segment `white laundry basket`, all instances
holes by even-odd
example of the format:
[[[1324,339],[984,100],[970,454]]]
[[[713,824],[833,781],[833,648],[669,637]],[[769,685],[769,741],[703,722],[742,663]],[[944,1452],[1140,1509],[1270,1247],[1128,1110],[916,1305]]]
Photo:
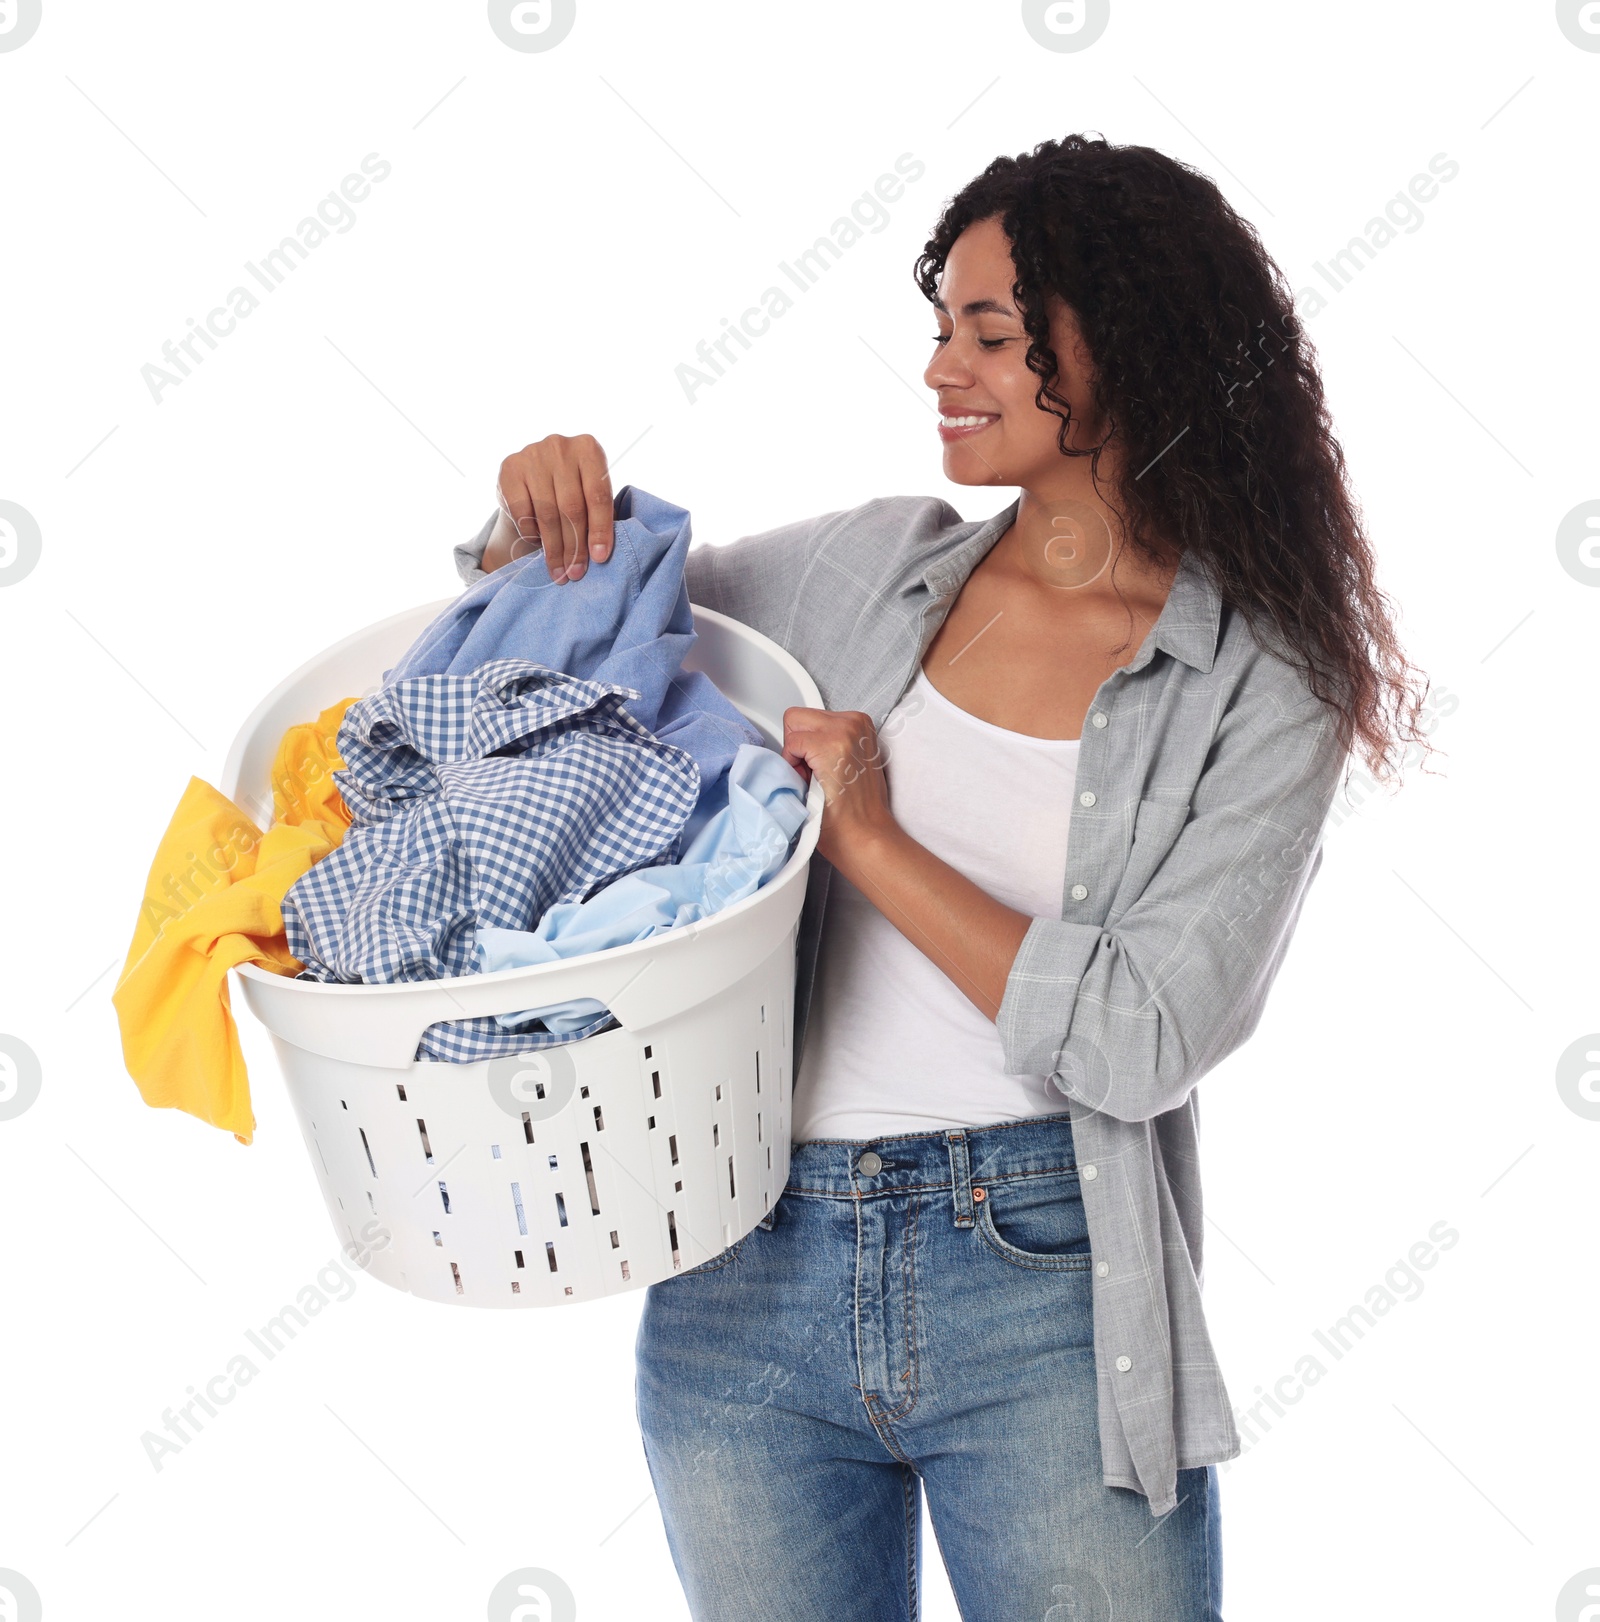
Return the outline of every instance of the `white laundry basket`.
[[[270,1033],[340,1243],[371,1253],[366,1270],[393,1286],[444,1304],[506,1307],[563,1305],[639,1288],[711,1259],[751,1230],[784,1190],[789,1164],[792,1012],[797,925],[822,814],[822,785],[810,784],[807,822],[785,867],[758,892],[703,921],[644,941],[552,964],[416,984],[349,987],[287,978],[247,965],[235,971],[246,1005]],[[256,708],[233,743],[222,789],[260,820],[271,812],[270,769],[284,730],[347,696],[368,694],[448,601],[427,605],[364,629],[302,666]],[[820,693],[802,666],[770,640],[723,615],[695,607],[696,643],[684,665],[705,672],[775,747],[781,740],[783,710],[792,705],[821,707]],[[421,1032],[434,1022],[552,1004],[590,996],[609,1008],[622,1027],[532,1055],[462,1064],[414,1061]]]

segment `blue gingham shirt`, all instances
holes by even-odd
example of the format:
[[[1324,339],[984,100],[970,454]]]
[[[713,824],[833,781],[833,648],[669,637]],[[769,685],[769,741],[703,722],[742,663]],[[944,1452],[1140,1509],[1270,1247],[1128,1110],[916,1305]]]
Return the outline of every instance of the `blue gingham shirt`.
[[[701,792],[701,776],[692,754],[657,739],[623,707],[637,692],[619,685],[581,680],[525,659],[490,660],[471,675],[411,677],[394,683],[348,709],[337,739],[346,766],[334,778],[354,820],[345,841],[292,885],[283,906],[288,949],[315,979],[348,983],[397,983],[475,973],[474,938],[480,926],[529,931],[556,902],[581,900],[626,872],[677,858],[680,833]],[[608,1022],[603,1013],[588,1027],[563,1034],[509,1031],[491,1016],[436,1024],[425,1031],[417,1057],[464,1063],[578,1039]]]
[[[1060,913],[1032,920],[1009,974],[996,1026],[1010,1075],[1050,1075],[1069,1105],[1094,1265],[1094,1326],[1103,1480],[1145,1494],[1155,1515],[1176,1507],[1176,1471],[1236,1457],[1240,1441],[1201,1305],[1203,1215],[1195,1084],[1255,1031],[1322,857],[1322,831],[1346,757],[1332,712],[1186,555],[1162,611],[1132,661],[1103,680],[1085,716]],[[974,567],[1017,518],[1017,502],[985,521],[966,521],[940,499],[897,496],[688,553],[690,600],[744,622],[784,647],[814,676],[827,708],[865,711],[879,727],[915,677],[927,648]],[[814,854],[800,928],[795,1020],[797,1075],[832,867]],[[492,523],[455,551],[462,578],[474,580]]]

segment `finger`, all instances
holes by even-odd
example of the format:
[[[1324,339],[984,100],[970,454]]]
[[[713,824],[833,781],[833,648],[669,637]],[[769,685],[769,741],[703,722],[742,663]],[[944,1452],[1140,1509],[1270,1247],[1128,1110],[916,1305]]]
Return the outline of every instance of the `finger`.
[[[588,505],[584,490],[581,466],[575,441],[562,441],[556,461],[554,479],[555,501],[560,520],[563,555],[567,580],[575,581],[584,574],[588,559]]]
[[[809,785],[812,775],[809,763],[804,756],[792,754],[788,748],[783,748],[780,753],[785,762],[800,776],[805,784]]]
[[[806,742],[803,728],[797,724],[797,720],[804,712],[795,706],[784,710],[781,720],[783,733],[779,751],[785,761],[809,782],[810,768],[806,753]]]
[[[837,720],[837,713],[811,707],[792,706],[785,709],[782,719],[786,734],[791,730],[800,733],[813,733]]]
[[[579,454],[586,504],[590,554],[596,562],[604,562],[611,555],[614,529],[614,502],[609,471],[603,450],[592,436],[582,436],[586,443]]]
[[[563,465],[555,483],[555,503],[561,515],[561,539],[566,557],[566,577],[572,581],[583,579],[584,570],[589,566],[589,501],[583,487],[583,474],[574,458]]]
[[[543,548],[546,569],[553,583],[561,583],[565,578],[565,564],[559,510],[557,506],[553,474],[541,461],[530,477],[529,492]]]
[[[524,453],[504,459],[497,484],[500,510],[511,529],[508,555],[513,561],[538,548],[538,529],[523,460]]]

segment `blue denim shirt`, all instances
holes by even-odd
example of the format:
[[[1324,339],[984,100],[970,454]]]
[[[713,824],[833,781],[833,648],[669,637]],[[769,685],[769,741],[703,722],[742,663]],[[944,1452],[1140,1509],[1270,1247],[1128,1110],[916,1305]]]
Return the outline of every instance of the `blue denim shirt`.
[[[1060,915],[1033,919],[1010,971],[996,1024],[1008,1074],[1050,1075],[1069,1105],[1094,1264],[1095,1338],[1103,1480],[1145,1494],[1156,1516],[1176,1507],[1176,1471],[1237,1457],[1240,1441],[1201,1305],[1203,1223],[1196,1083],[1254,1032],[1321,860],[1322,831],[1345,760],[1332,712],[1185,556],[1163,609],[1132,661],[1104,679],[1089,708],[1081,743]],[[783,646],[811,672],[829,708],[863,710],[880,726],[916,675],[925,652],[972,570],[1016,519],[1016,502],[986,521],[966,521],[937,498],[887,497],[688,554],[690,600],[741,620]],[[832,867],[814,855],[801,922],[794,1022],[797,1075]],[[462,578],[473,580],[494,520],[456,552]]]
[[[632,485],[614,494],[614,550],[605,567],[591,568],[580,581],[556,587],[537,553],[520,558],[484,578],[435,621],[384,678],[387,683],[418,675],[470,675],[490,659],[528,659],[582,679],[634,689],[628,712],[661,741],[688,752],[701,770],[702,794],[685,832],[686,845],[727,801],[727,772],[740,745],[763,743],[762,735],[703,673],[681,669],[696,638],[684,570],[690,546],[690,518],[687,511]]]

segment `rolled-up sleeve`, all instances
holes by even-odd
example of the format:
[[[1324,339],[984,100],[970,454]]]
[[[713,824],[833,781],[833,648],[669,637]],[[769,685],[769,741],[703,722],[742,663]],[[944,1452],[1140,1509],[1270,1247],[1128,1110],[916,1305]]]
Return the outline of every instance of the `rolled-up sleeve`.
[[[1221,719],[1186,818],[1141,891],[1102,925],[1070,917],[1078,903],[1067,900],[1065,918],[1035,918],[1009,972],[997,1023],[1008,1074],[1048,1075],[1066,1096],[1122,1121],[1144,1121],[1180,1106],[1201,1077],[1243,1043],[1255,1030],[1322,856],[1322,831],[1347,753],[1337,740],[1336,716],[1285,667],[1258,663]],[[1136,834],[1130,864],[1148,861]]]
[[[457,572],[464,585],[469,586],[486,577],[482,565],[482,559],[496,523],[497,513],[492,513],[476,536],[455,546],[453,556]]]
[[[685,580],[691,604],[720,612],[724,611],[722,598],[718,587],[716,558],[719,549],[703,544],[690,547],[685,559]]]

